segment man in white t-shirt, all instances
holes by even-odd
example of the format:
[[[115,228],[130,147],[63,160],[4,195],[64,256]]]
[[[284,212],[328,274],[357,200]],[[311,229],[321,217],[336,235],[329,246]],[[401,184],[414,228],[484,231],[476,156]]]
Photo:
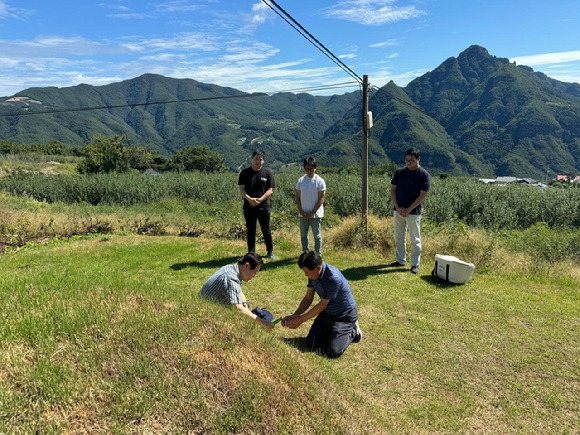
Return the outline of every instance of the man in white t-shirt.
[[[321,229],[321,224],[324,213],[323,203],[325,199],[326,185],[324,180],[316,174],[317,166],[316,159],[312,157],[304,159],[303,163],[305,175],[300,177],[296,185],[295,192],[296,204],[299,212],[301,240],[303,251],[309,251],[309,241],[308,236],[309,228],[312,228],[315,245],[315,251],[320,255],[322,242]]]

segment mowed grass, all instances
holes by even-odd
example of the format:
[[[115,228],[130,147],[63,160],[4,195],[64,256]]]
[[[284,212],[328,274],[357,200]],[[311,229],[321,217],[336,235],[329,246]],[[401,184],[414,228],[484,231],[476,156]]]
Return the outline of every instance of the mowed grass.
[[[269,333],[230,309],[198,299],[197,294],[204,281],[219,267],[235,261],[245,250],[245,242],[220,239],[109,235],[50,246],[37,246],[0,256],[0,433],[217,433],[333,434],[386,433],[578,433],[580,418],[580,282],[574,278],[560,279],[544,273],[541,278],[512,271],[480,273],[467,285],[453,286],[433,282],[429,274],[433,263],[425,257],[418,277],[407,270],[384,267],[394,259],[371,250],[327,249],[323,258],[343,271],[351,283],[359,308],[363,340],[351,346],[339,360],[331,360],[300,350],[293,339],[307,335],[309,323],[294,331],[278,327]],[[305,278],[296,265],[299,242],[288,237],[278,242],[277,259],[268,261],[256,278],[243,286],[252,305],[265,306],[277,316],[293,313],[305,291]]]

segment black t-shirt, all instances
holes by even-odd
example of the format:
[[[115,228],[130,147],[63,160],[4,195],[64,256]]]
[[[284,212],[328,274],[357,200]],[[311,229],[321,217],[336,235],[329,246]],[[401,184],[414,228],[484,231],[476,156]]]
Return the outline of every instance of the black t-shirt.
[[[410,206],[419,196],[421,190],[428,191],[430,187],[430,174],[420,166],[415,170],[410,170],[406,167],[397,169],[390,184],[397,186],[396,193],[397,202],[399,206],[405,208]],[[421,214],[422,203],[419,206],[412,210],[410,214]]]
[[[262,167],[260,170],[256,171],[250,166],[240,172],[239,176],[238,185],[243,185],[248,195],[253,198],[260,198],[265,192],[271,188],[275,188],[275,182],[273,174],[270,169]],[[269,198],[258,206],[259,209],[268,210],[270,209],[270,198]],[[244,207],[250,206],[247,200],[244,198]]]

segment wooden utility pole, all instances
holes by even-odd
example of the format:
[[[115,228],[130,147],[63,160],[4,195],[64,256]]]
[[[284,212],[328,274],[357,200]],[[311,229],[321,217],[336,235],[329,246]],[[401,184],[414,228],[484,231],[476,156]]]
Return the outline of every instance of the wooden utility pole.
[[[368,228],[368,75],[363,75],[363,93],[362,128],[363,137],[362,158],[362,219],[365,232]]]

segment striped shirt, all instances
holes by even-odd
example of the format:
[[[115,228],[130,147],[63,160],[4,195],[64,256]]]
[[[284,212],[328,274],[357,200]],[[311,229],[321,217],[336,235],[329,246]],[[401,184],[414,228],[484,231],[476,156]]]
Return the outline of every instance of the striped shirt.
[[[241,280],[239,276],[239,269],[237,264],[231,264],[223,267],[214,273],[206,282],[201,289],[199,293],[200,296],[226,305],[233,304],[240,304],[243,302],[241,298]]]

